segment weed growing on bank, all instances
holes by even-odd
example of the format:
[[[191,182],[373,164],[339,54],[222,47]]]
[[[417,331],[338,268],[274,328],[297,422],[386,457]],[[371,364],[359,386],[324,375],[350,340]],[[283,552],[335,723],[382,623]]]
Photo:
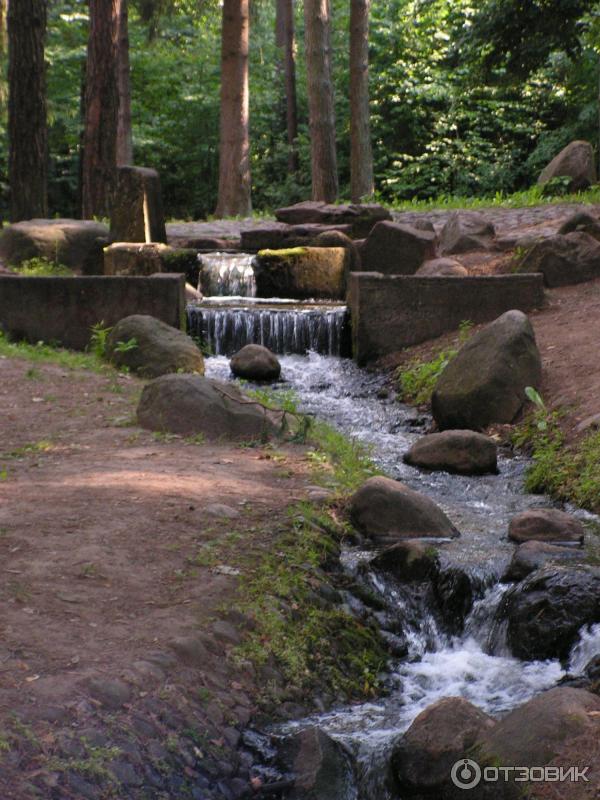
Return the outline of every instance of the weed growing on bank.
[[[525,420],[513,433],[512,441],[515,446],[526,451],[531,456],[532,462],[527,471],[524,490],[532,493],[549,495],[558,500],[571,502],[582,508],[596,512],[600,511],[600,431],[592,432],[571,444],[567,444],[561,425],[564,411],[549,411],[539,396],[535,397],[528,390],[528,397],[534,404],[534,409]]]
[[[424,405],[429,403],[436,384],[443,371],[456,356],[461,346],[467,341],[471,334],[472,326],[471,321],[463,321],[460,326],[457,346],[442,349],[429,361],[414,360],[405,367],[397,369],[396,377],[400,392],[401,398],[404,402],[415,405]]]
[[[23,341],[13,342],[0,330],[0,357],[9,358],[19,358],[33,362],[52,363],[67,369],[87,369],[99,373],[105,372],[112,369],[98,358],[95,353],[87,353],[71,351],[42,341],[33,344]]]

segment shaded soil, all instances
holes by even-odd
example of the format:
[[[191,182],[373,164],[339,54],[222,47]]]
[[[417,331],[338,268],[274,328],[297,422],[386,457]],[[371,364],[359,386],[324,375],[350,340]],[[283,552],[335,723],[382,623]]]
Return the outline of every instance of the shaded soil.
[[[310,495],[310,477],[302,448],[286,447],[272,460],[266,450],[190,443],[179,438],[161,439],[133,425],[133,412],[142,383],[133,378],[93,374],[0,358],[0,562],[2,566],[0,640],[0,752],[5,757],[0,774],[0,797],[16,800],[27,797],[103,797],[94,780],[95,759],[125,787],[118,796],[136,797],[155,783],[155,797],[178,797],[185,780],[198,788],[198,797],[235,797],[248,787],[248,771],[232,752],[254,709],[260,682],[250,665],[239,666],[230,656],[246,621],[228,614],[237,583],[226,564],[202,565],[206,548],[225,537],[256,556],[270,548],[291,501]],[[84,739],[108,750],[91,755]]]
[[[543,368],[542,397],[550,409],[566,409],[567,414],[563,422],[569,438],[574,439],[593,426],[600,426],[600,353],[598,345],[600,338],[600,279],[586,283],[546,291],[546,303],[545,308],[529,312],[542,358]],[[458,346],[456,333],[450,333],[431,341],[404,350],[381,360],[378,364],[385,368],[393,368],[408,364],[414,360],[428,360],[442,349]],[[475,331],[484,326],[475,326]]]

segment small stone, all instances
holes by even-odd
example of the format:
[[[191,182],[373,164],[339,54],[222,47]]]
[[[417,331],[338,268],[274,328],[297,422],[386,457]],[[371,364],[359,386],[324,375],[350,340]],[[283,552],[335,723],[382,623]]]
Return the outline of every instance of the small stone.
[[[88,684],[88,689],[91,696],[105,707],[112,710],[117,710],[125,704],[129,702],[131,698],[131,691],[129,687],[121,681],[99,678],[92,678]]]
[[[238,645],[241,641],[241,636],[234,626],[230,623],[224,620],[219,620],[213,624],[212,629],[216,639],[227,644]]]

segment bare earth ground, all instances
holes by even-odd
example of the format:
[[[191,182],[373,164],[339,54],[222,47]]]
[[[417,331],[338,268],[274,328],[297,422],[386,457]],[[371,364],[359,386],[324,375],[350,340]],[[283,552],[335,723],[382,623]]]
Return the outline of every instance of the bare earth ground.
[[[275,462],[261,450],[160,440],[130,424],[141,382],[132,378],[106,376],[0,358],[0,605],[0,751],[15,733],[14,714],[18,713],[49,759],[65,738],[52,724],[67,725],[74,732],[73,754],[80,758],[79,733],[98,726],[106,713],[119,714],[117,742],[128,738],[136,717],[146,744],[154,742],[154,761],[168,760],[168,744],[177,729],[193,728],[222,748],[235,745],[253,709],[254,677],[225,658],[239,637],[226,618],[237,580],[225,568],[189,565],[211,542],[227,536],[241,548],[270,548],[277,525],[292,499],[306,497],[310,479],[301,448],[290,447]],[[54,789],[65,763],[48,768],[48,759],[11,749],[0,773],[0,796],[4,800],[31,796],[27,785],[42,778],[42,797],[86,797],[81,787]],[[141,757],[140,746],[131,743],[132,757],[119,763],[122,774],[137,783],[132,768]],[[192,751],[179,767],[195,773],[199,759]],[[181,639],[178,651],[169,645],[175,637]],[[233,772],[233,766],[225,762],[222,775]],[[193,700],[204,689],[202,704]]]

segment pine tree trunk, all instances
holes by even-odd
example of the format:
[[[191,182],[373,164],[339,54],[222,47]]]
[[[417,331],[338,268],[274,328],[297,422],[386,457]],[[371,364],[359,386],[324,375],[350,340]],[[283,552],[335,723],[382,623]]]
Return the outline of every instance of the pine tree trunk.
[[[47,0],[11,0],[7,18],[9,65],[8,69],[9,83],[8,123],[9,155],[10,215],[12,222],[37,217],[46,217],[48,213],[47,198],[47,149],[46,84],[44,47],[47,19]]]
[[[296,174],[299,168],[299,163],[297,147],[298,127],[296,72],[296,53],[294,15],[294,0],[277,0],[276,19],[276,43],[283,51],[283,67],[285,87],[285,112],[288,146],[288,174]]]
[[[249,40],[249,0],[223,0],[222,27],[220,135],[219,184],[216,216],[248,216],[252,212],[249,140],[249,85],[248,62]]]
[[[311,147],[312,191],[312,199],[330,202],[336,201],[338,193],[334,97],[331,68],[330,0],[304,0],[306,61],[307,65],[307,82]]]
[[[7,87],[4,75],[6,54],[7,50],[6,19],[6,0],[0,0],[0,112],[4,113],[7,96]]]
[[[118,88],[119,101],[116,160],[118,165],[133,165],[133,151],[131,109],[130,63],[129,52],[128,13],[128,0],[116,0],[115,45],[117,50]]]
[[[350,23],[350,122],[351,144],[351,198],[354,203],[374,195],[373,159],[370,126],[369,91],[369,20],[370,0],[351,0]]]
[[[82,170],[82,214],[84,218],[105,217],[110,215],[111,199],[116,172],[116,151],[118,116],[118,94],[116,49],[114,39],[114,24],[117,0],[90,0],[90,22],[87,58]]]

